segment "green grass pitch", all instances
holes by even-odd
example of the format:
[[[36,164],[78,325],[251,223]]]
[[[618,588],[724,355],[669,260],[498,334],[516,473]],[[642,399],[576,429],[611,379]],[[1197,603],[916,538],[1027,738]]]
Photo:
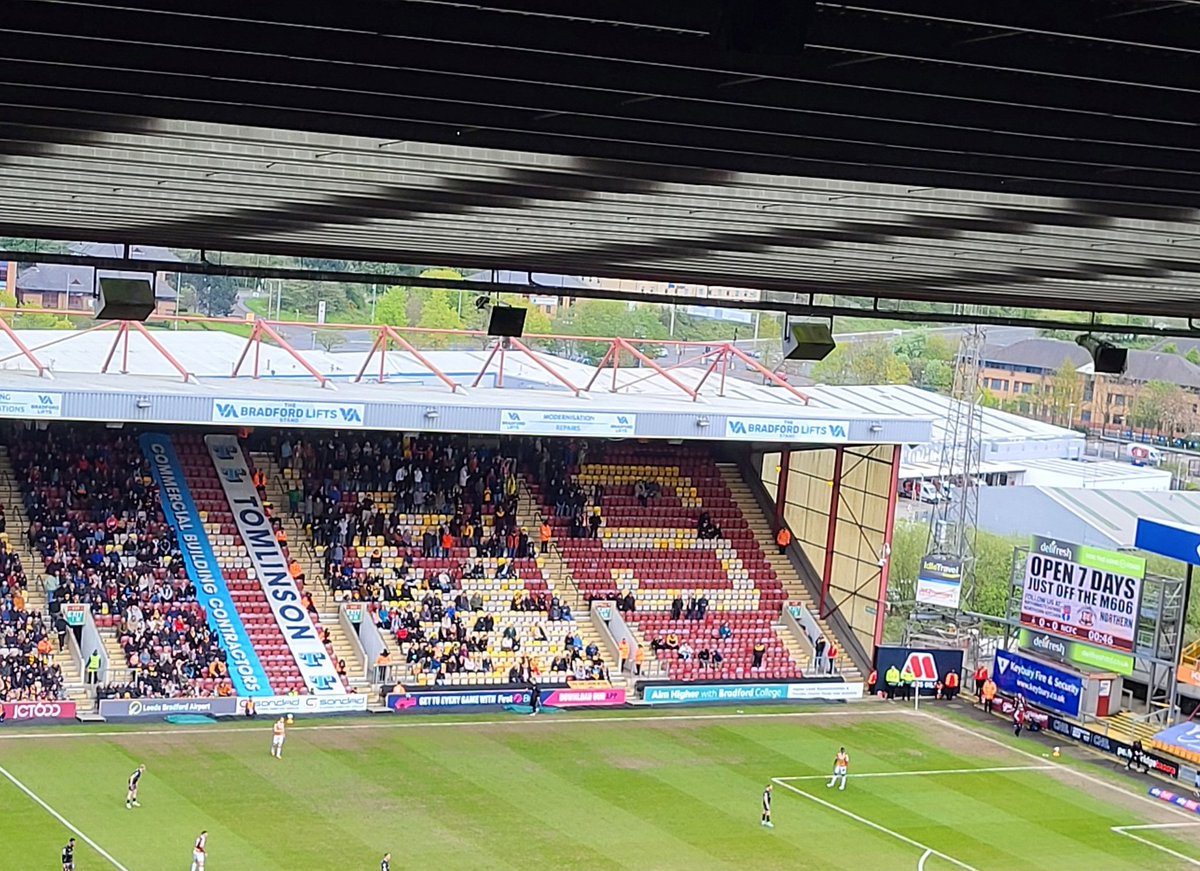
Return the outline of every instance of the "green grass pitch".
[[[58,869],[58,852],[74,827],[108,855],[83,842],[76,853],[78,871],[187,871],[196,834],[209,830],[208,871],[377,871],[383,852],[393,852],[393,869],[819,869],[823,871],[997,869],[1182,869],[1200,866],[1200,822],[1140,796],[1138,785],[1076,760],[1045,758],[1042,744],[967,725],[965,720],[869,704],[803,713],[758,709],[684,710],[462,719],[420,718],[296,722],[280,762],[270,757],[270,722],[190,728],[153,725],[73,731],[11,729],[0,737],[0,871]],[[845,792],[825,787],[833,756],[843,744],[852,755],[851,779]],[[124,808],[126,777],[144,761],[140,809]],[[759,826],[760,792],[775,781],[774,830]]]

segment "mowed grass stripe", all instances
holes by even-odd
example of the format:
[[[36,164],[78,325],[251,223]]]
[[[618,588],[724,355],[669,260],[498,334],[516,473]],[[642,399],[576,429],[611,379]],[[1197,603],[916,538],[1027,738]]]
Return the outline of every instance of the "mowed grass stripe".
[[[774,718],[575,723],[564,730],[514,719],[501,726],[356,730],[292,729],[282,763],[269,756],[269,723],[257,728],[144,735],[120,734],[67,741],[0,742],[0,763],[134,871],[187,867],[192,840],[202,827],[211,830],[213,871],[296,871],[309,868],[375,869],[384,850],[393,850],[400,867],[681,871],[804,868],[837,871],[916,867],[922,851],[800,797],[777,790],[775,830],[758,827],[758,796],[770,778],[828,773],[838,745],[851,750],[854,772],[986,767],[1027,760],[981,739],[977,750],[933,719],[867,716],[862,719]],[[1173,868],[1170,858],[1107,830],[1109,826],[1162,821],[1156,807],[1129,799],[1117,808],[1104,793],[1081,781],[1078,788],[1032,771],[854,780],[843,793],[809,781],[802,788],[984,871],[1028,867]],[[68,832],[26,797],[0,784],[0,870],[6,856],[31,857],[19,870],[53,866]],[[142,810],[124,810],[124,780],[140,760],[149,764]],[[104,869],[102,862],[81,848],[81,871]],[[931,856],[925,871],[940,871],[946,864]],[[1184,854],[1197,851],[1163,837]]]

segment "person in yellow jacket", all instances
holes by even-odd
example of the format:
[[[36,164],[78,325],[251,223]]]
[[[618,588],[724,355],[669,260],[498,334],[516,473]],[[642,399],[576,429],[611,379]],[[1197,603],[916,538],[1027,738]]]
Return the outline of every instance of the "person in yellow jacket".
[[[994,702],[997,692],[997,686],[993,680],[989,676],[984,683],[981,692],[981,699],[984,712],[992,712]]]
[[[629,659],[630,649],[628,638],[622,637],[618,645],[618,650],[619,654],[618,661],[618,671],[623,673],[625,665]]]

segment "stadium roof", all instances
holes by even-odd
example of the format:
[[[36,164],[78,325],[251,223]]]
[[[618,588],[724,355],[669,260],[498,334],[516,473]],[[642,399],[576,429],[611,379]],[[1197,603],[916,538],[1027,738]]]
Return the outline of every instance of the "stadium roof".
[[[813,299],[877,298],[1191,317],[1200,258],[1194,57],[1200,49],[1200,6],[1190,2],[1133,5],[1115,0],[954,5],[927,0],[883,0],[856,5],[810,0],[695,0],[685,3],[518,0],[473,4],[436,0],[343,3],[111,0],[26,0],[6,4],[0,26],[0,183],[6,193],[0,235],[178,247],[629,278],[766,289],[763,306],[805,305]]]
[[[942,446],[950,437],[949,428],[950,409],[956,401],[949,397],[905,384],[889,384],[865,386],[831,386],[819,384],[803,388],[815,404],[843,408],[876,409],[878,413],[900,415],[911,414],[934,420],[930,444],[906,452],[905,463],[914,465],[940,462]],[[979,408],[979,420],[984,462],[998,463],[993,471],[1008,471],[1006,463],[1027,456],[1031,458],[1044,449],[1040,456],[1064,457],[1079,456],[1084,438],[1077,432],[992,408]]]
[[[997,487],[980,490],[980,527],[1000,533],[1025,535],[1043,534],[1078,543],[1111,548],[1133,547],[1137,519],[1141,517],[1200,526],[1200,492],[1178,491],[1141,492],[1130,490],[1047,488],[1031,487],[1008,488]]]
[[[274,419],[246,420],[227,410],[251,405],[276,413],[289,403],[304,414],[342,415],[304,418],[316,425],[337,426],[346,423],[376,429],[513,432],[794,443],[919,444],[929,439],[931,422],[919,414],[840,404],[830,398],[815,402],[785,383],[759,383],[731,375],[716,368],[718,348],[696,363],[665,368],[647,359],[641,366],[598,367],[534,351],[516,343],[499,358],[499,345],[467,351],[390,350],[386,353],[302,351],[218,332],[122,329],[79,332],[17,330],[0,336],[0,417],[38,417],[34,405],[48,416],[90,420],[196,423],[278,423]],[[555,416],[591,415],[584,430],[545,429]],[[40,378],[35,363],[46,371]]]

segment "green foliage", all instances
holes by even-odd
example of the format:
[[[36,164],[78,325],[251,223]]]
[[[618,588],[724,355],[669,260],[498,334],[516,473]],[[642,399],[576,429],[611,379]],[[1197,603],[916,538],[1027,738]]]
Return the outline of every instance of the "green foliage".
[[[964,603],[964,607],[983,613],[999,616],[1003,615],[1012,573],[1013,551],[1023,540],[978,531],[976,542],[976,593],[974,603]],[[915,596],[915,584],[920,560],[928,551],[928,524],[911,522],[896,522],[892,544],[889,585],[894,585],[893,601],[912,601]]]
[[[651,306],[639,305],[631,307],[626,303],[614,300],[589,300],[582,300],[567,308],[561,309],[553,325],[555,332],[585,336],[636,339],[663,339],[667,337],[667,329]],[[581,342],[567,352],[594,364],[598,364],[609,348],[605,343]],[[637,348],[647,356],[655,359],[661,352],[660,345],[638,343]],[[622,365],[632,365],[632,359],[624,359]]]
[[[403,327],[409,325],[408,308],[410,301],[410,290],[405,287],[392,287],[377,298],[375,309],[375,322],[396,327]]]
[[[439,330],[463,329],[463,320],[458,316],[450,291],[441,289],[431,291],[421,301],[419,315],[414,325],[424,329]],[[446,348],[452,344],[454,337],[443,333],[430,333],[420,336],[420,342],[423,346],[433,348]]]
[[[1170,354],[1178,354],[1178,347],[1174,342],[1169,342],[1162,346],[1162,352]]]
[[[1159,380],[1154,380],[1147,383],[1142,387],[1135,399],[1129,414],[1129,423],[1133,426],[1171,433],[1194,430],[1195,416],[1192,410],[1193,398],[1179,385]]]
[[[239,284],[238,279],[222,276],[188,276],[189,299],[195,312],[212,317],[226,317],[233,313],[236,304]]]
[[[1185,359],[1194,365],[1200,366],[1200,350],[1195,347],[1191,347],[1185,355]]]
[[[838,345],[830,355],[812,367],[812,378],[819,383],[835,385],[877,384],[912,384],[913,374],[909,364],[895,353],[889,343],[883,340]]]

